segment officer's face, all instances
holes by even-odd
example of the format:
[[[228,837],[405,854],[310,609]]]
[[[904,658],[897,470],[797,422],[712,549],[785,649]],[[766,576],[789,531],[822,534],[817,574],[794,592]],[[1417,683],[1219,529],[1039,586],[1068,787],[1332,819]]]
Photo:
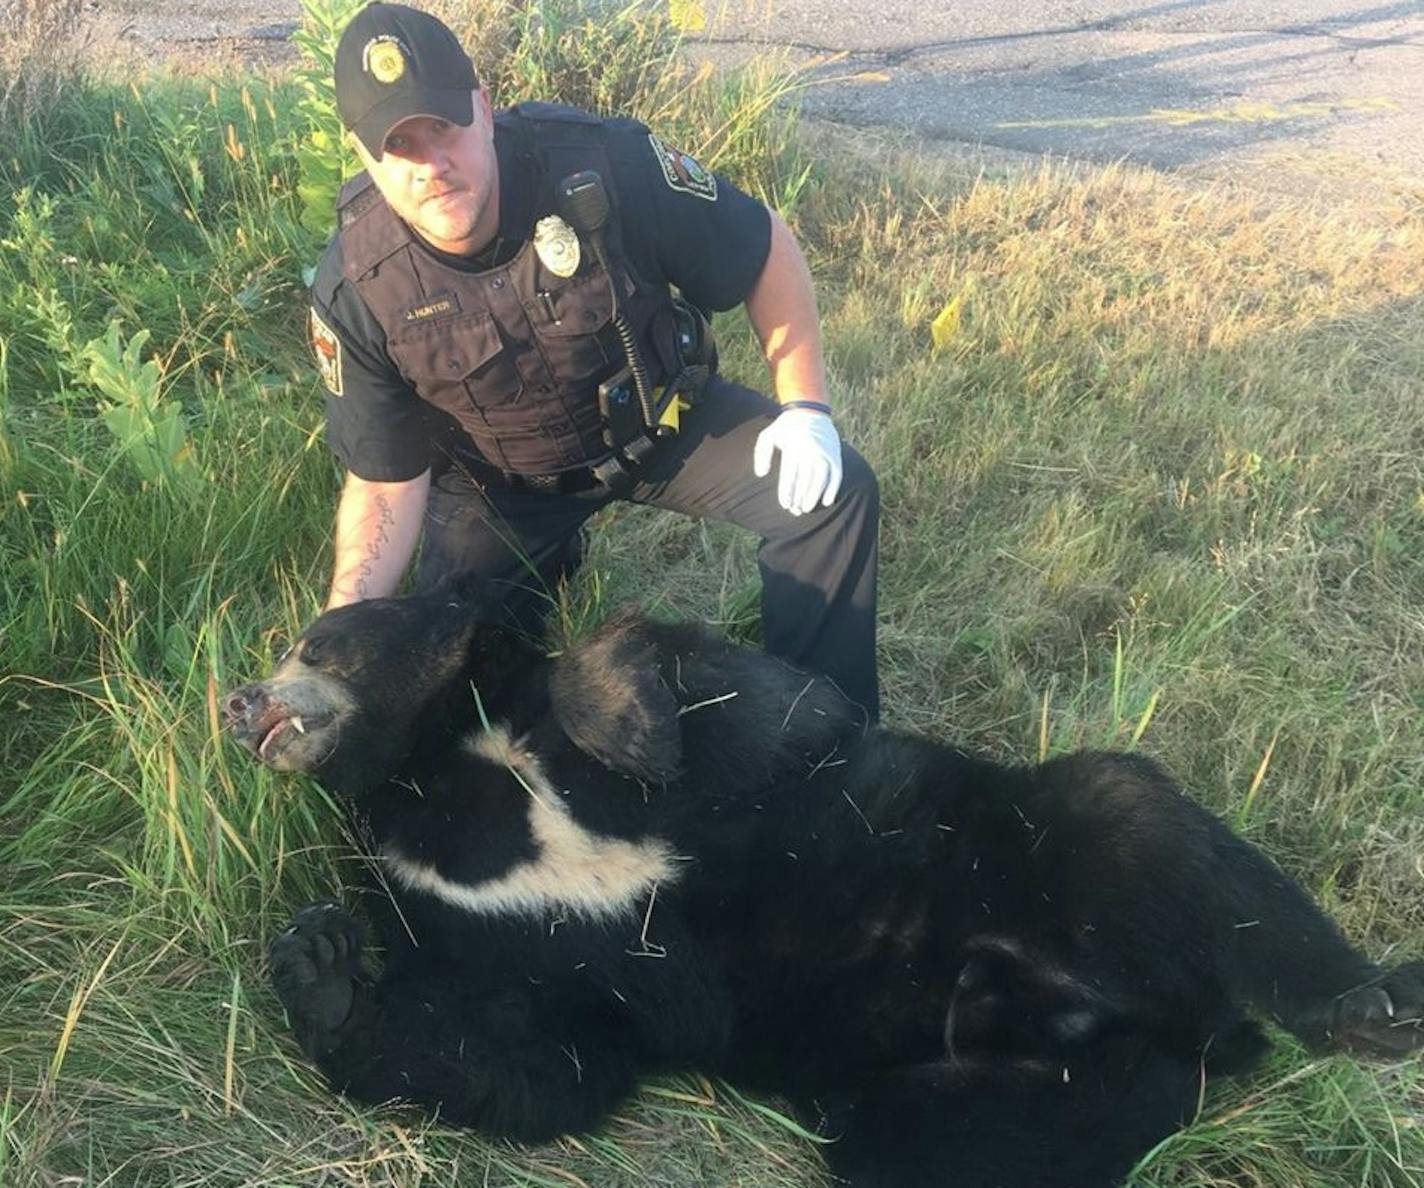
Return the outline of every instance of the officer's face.
[[[493,146],[493,121],[486,91],[475,91],[473,122],[466,127],[428,116],[415,116],[394,126],[387,135],[381,157],[374,159],[357,139],[356,146],[366,168],[392,209],[436,248],[459,255],[476,252],[492,239],[498,227],[497,164]]]

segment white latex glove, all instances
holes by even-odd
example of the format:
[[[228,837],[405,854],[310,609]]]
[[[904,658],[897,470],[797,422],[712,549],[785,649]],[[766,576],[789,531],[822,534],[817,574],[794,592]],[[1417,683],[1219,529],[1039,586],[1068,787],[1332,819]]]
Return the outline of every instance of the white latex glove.
[[[842,477],[841,442],[830,416],[814,409],[793,407],[783,411],[759,435],[755,443],[753,465],[757,478],[769,474],[774,452],[781,451],[781,460],[778,481],[778,498],[781,506],[797,517],[819,506],[829,507],[837,495]]]

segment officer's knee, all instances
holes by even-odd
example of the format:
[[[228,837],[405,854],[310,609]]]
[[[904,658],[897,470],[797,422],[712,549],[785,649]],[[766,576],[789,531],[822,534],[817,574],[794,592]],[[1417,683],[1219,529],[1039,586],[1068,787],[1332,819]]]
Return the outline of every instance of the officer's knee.
[[[879,502],[879,491],[878,478],[870,465],[860,453],[851,447],[843,445],[842,452],[843,471],[840,492],[837,497],[837,502],[844,500],[864,507],[870,516],[878,516]]]

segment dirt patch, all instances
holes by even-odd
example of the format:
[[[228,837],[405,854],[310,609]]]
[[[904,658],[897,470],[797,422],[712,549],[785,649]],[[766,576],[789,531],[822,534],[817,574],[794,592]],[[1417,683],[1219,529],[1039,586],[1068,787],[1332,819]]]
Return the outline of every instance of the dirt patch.
[[[238,68],[286,66],[296,61],[299,53],[289,39],[301,20],[299,0],[188,0],[182,4],[158,0],[101,0],[87,9],[80,33],[87,57],[95,66],[123,71],[156,67],[197,74],[221,73]]]

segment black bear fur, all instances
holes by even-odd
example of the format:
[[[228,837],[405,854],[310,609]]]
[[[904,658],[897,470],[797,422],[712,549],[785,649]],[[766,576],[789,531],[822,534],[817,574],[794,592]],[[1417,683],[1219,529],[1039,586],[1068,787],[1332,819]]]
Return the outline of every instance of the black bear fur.
[[[1136,754],[1085,752],[1012,768],[927,739],[867,726],[829,683],[694,627],[620,617],[562,655],[546,657],[485,620],[478,603],[456,587],[431,595],[364,602],[323,614],[269,677],[228,695],[224,708],[237,739],[275,768],[308,771],[348,804],[385,869],[381,892],[367,897],[385,955],[379,979],[361,961],[363,926],[337,904],[308,906],[271,945],[272,978],[302,1047],[339,1090],[368,1103],[403,1099],[490,1134],[531,1141],[595,1127],[646,1072],[693,1067],[785,1096],[827,1136],[831,1170],[859,1188],[951,1183],[960,1188],[1096,1188],[1118,1183],[1142,1154],[1194,1115],[1204,1073],[1247,1068],[1266,1046],[1255,1017],[1271,1019],[1315,1047],[1399,1054],[1424,1045],[1424,962],[1382,970],[1351,946],[1293,880],[1182,793],[1158,764]]]

